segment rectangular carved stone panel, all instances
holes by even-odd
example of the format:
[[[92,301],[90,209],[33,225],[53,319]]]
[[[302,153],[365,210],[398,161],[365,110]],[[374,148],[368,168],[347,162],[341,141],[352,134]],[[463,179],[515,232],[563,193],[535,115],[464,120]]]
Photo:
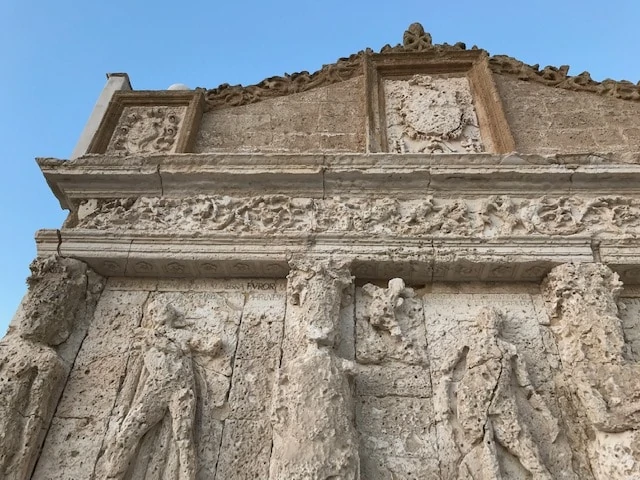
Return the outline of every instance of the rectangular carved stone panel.
[[[577,478],[572,469],[569,441],[563,434],[563,420],[556,401],[554,376],[548,359],[558,356],[543,340],[543,332],[548,320],[529,294],[434,294],[423,296],[432,376],[442,476],[443,480],[456,478],[460,475],[494,475],[501,471],[504,478],[516,479],[537,478]]]
[[[387,133],[387,151],[398,153],[453,153],[480,152],[484,151],[468,79],[461,76],[416,74],[408,79],[385,79],[383,83],[385,94],[385,109]]]

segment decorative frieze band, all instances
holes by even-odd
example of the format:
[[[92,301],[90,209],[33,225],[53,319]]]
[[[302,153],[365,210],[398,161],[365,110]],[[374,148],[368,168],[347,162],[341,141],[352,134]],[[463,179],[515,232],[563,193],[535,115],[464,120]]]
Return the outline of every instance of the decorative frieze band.
[[[390,198],[339,198],[324,199],[294,198],[283,195],[267,195],[245,198],[198,195],[184,198],[146,197],[105,200],[86,200],[79,205],[77,222],[67,224],[72,228],[118,231],[142,231],[167,233],[196,232],[219,232],[243,234],[340,233],[371,235],[455,237],[478,237],[490,239],[518,235],[570,236],[575,235],[597,237],[609,235],[635,236],[640,234],[640,199],[621,196],[584,197],[580,196],[542,196],[534,198],[520,198],[503,195],[480,198],[461,198],[451,199],[428,196],[421,200],[402,200]]]

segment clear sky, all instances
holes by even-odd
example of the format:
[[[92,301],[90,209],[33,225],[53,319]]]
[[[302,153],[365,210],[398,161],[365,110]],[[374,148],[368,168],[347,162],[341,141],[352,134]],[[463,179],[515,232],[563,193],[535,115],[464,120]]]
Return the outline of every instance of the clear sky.
[[[66,215],[50,192],[34,160],[35,156],[68,158],[103,86],[106,72],[128,72],[135,90],[163,89],[176,82],[191,86],[214,87],[222,83],[251,84],[270,76],[304,70],[314,71],[326,64],[370,46],[377,51],[385,44],[400,44],[404,30],[411,22],[420,21],[436,43],[464,41],[469,48],[475,44],[493,54],[507,54],[531,64],[550,65],[570,64],[573,75],[588,70],[597,81],[606,78],[640,81],[640,4],[637,0],[527,1],[472,0],[444,1],[308,0],[288,1],[138,1],[0,0],[0,35],[4,67],[0,75],[0,154],[3,170],[0,180],[2,268],[0,272],[0,336],[7,326],[25,292],[29,263],[35,255],[34,231],[41,228],[59,228]]]

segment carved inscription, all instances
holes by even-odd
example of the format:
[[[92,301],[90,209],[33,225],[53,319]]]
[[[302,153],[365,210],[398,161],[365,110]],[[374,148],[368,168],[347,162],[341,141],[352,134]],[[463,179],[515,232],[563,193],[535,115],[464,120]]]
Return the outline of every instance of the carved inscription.
[[[83,202],[75,227],[104,230],[135,230],[218,231],[244,233],[337,232],[371,234],[459,236],[482,236],[486,238],[519,235],[565,235],[588,234],[596,236],[601,234],[634,235],[640,234],[640,200],[621,196],[607,196],[592,198],[573,196],[545,196],[533,199],[522,199],[502,195],[473,199],[438,199],[428,195],[421,200],[331,198],[326,200],[290,197],[279,195],[244,198],[200,195],[184,198],[146,197],[91,201]]]
[[[464,77],[417,74],[407,80],[385,79],[384,84],[388,147],[389,151],[399,153],[439,153],[480,152],[484,150],[480,136],[480,132],[468,80]]]

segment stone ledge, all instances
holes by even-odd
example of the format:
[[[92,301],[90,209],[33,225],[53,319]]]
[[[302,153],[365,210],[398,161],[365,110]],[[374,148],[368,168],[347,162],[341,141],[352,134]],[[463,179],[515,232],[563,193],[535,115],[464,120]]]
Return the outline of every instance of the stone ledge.
[[[451,155],[345,154],[281,154],[177,154],[173,155],[113,156],[88,156],[72,161],[39,158],[39,165],[48,183],[63,207],[73,209],[79,200],[91,198],[119,198],[133,196],[184,196],[202,193],[224,195],[280,194],[316,198],[344,195],[360,196],[384,193],[401,198],[418,198],[437,193],[453,196],[545,193],[566,194],[581,191],[599,193],[640,193],[640,157],[636,155],[561,155],[547,156],[510,154],[502,155],[483,154]]]
[[[103,232],[73,230],[40,230],[36,237],[39,257],[45,257],[55,252],[84,261],[99,273],[108,276],[159,277],[191,278],[196,277],[257,277],[284,278],[289,271],[288,260],[301,255],[336,258],[352,263],[353,274],[362,279],[387,279],[398,275],[413,283],[425,283],[435,281],[540,281],[554,265],[569,262],[592,262],[593,258],[590,240],[583,238],[524,238],[512,237],[498,241],[463,238],[438,239],[434,240],[422,238],[375,239],[344,235],[315,235],[279,236],[276,244],[270,235],[246,235],[239,244],[237,235],[182,236],[174,235],[110,234]]]

